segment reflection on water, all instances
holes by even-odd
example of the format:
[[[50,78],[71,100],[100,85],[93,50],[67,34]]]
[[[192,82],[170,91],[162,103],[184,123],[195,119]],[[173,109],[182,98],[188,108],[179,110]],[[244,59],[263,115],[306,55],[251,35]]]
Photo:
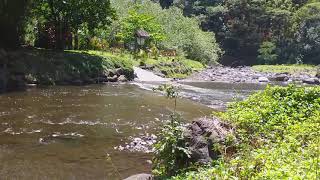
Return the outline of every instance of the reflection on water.
[[[114,147],[125,143],[129,137],[134,137],[148,133],[154,133],[161,122],[166,119],[173,109],[171,101],[150,91],[143,90],[134,85],[112,85],[102,86],[95,85],[83,87],[54,87],[39,89],[31,89],[25,92],[19,92],[0,95],[0,179],[120,179],[135,173],[150,172],[151,166],[148,162],[151,158],[150,154],[135,153],[115,150]],[[178,110],[187,121],[210,114],[212,109],[189,100],[181,99],[178,104]],[[111,160],[106,157],[109,153]]]

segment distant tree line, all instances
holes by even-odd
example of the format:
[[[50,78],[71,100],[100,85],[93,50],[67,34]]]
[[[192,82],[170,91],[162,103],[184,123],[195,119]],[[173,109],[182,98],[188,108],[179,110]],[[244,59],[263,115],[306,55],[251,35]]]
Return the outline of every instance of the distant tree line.
[[[51,49],[105,49],[111,47],[123,47],[128,48],[134,39],[134,31],[140,28],[150,31],[151,37],[148,42],[149,49],[176,49],[180,55],[206,63],[219,62],[223,64],[234,65],[299,63],[307,63],[320,64],[320,0],[177,0],[35,0],[0,0],[0,46],[6,48],[15,47],[22,44]]]
[[[219,0],[154,0],[161,4],[164,9],[173,6],[181,8],[186,16],[195,16],[200,19],[202,29],[214,32],[218,41],[225,52],[224,58],[222,58],[222,63],[258,64],[299,63],[311,63],[320,64],[320,0]]]

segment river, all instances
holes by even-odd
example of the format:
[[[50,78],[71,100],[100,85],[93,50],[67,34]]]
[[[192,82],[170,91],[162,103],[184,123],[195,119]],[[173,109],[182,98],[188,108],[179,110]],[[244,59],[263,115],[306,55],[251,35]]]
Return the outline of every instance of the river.
[[[63,86],[39,88],[33,88],[23,92],[14,92],[0,95],[0,179],[109,179],[121,179],[133,174],[151,171],[151,164],[147,161],[151,159],[151,154],[139,153],[116,150],[114,147],[124,144],[131,138],[147,134],[155,134],[157,129],[173,110],[173,102],[167,99],[160,94],[148,90],[152,85],[147,83],[141,84],[124,84],[94,85],[78,87],[70,86]],[[181,87],[181,94],[184,98],[178,100],[177,110],[187,122],[203,116],[209,116],[214,109],[224,109],[227,102],[233,101],[234,97],[243,98],[255,91],[265,87],[256,85],[238,85],[219,83],[184,83]]]

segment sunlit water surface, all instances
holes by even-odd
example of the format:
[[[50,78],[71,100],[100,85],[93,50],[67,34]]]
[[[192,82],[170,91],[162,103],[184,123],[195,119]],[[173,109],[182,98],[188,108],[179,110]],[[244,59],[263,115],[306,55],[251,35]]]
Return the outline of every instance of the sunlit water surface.
[[[17,92],[0,95],[0,179],[117,179],[121,179],[136,173],[151,172],[151,166],[147,160],[151,160],[151,154],[137,153],[117,150],[113,148],[129,141],[130,137],[138,137],[142,135],[156,133],[156,129],[161,125],[162,121],[168,119],[169,114],[173,111],[173,102],[158,94],[151,91],[145,90],[136,85],[129,84],[121,85],[96,85],[81,87],[66,86],[29,89],[24,92]],[[177,110],[187,122],[203,116],[209,116],[213,109],[209,107],[218,103],[223,104],[232,101],[234,94],[245,96],[262,87],[237,90],[227,86],[191,83],[196,88],[182,88],[182,94],[189,99],[179,99]],[[202,92],[203,88],[208,89]]]

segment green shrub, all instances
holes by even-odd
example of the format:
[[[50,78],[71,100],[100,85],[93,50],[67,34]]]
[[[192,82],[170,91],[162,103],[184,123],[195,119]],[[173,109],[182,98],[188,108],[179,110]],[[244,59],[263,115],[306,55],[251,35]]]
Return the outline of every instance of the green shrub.
[[[225,156],[216,162],[214,162],[212,167],[201,169],[196,172],[189,172],[172,179],[207,179],[208,176],[212,179],[315,179],[319,178],[320,160],[320,135],[319,131],[320,127],[320,87],[300,87],[291,85],[287,87],[267,87],[265,91],[253,95],[244,101],[231,104],[226,113],[221,114],[223,118],[227,119],[236,126],[237,137],[240,142],[236,154],[230,159]]]
[[[186,142],[183,136],[184,127],[181,121],[181,116],[175,114],[170,117],[172,119],[163,126],[161,131],[158,136],[160,138],[155,145],[155,153],[153,161],[154,167],[153,174],[160,176],[171,176],[177,174],[181,170],[188,167],[188,160],[190,153],[187,147]]]
[[[276,46],[273,42],[267,41],[265,41],[260,45],[260,49],[258,50],[259,54],[257,58],[258,58],[258,63],[261,64],[275,64],[277,61],[278,56],[275,51],[276,51]]]
[[[164,124],[158,136],[159,138],[154,146],[155,150],[153,161],[153,172],[156,176],[161,177],[168,177],[176,174],[182,170],[188,167],[188,158],[190,158],[190,152],[187,145],[186,141],[183,135],[184,127],[180,115],[176,111],[177,99],[179,95],[179,91],[177,87],[170,85],[164,84],[153,90],[157,90],[165,93],[167,98],[174,99],[174,111],[170,117],[170,120]]]

